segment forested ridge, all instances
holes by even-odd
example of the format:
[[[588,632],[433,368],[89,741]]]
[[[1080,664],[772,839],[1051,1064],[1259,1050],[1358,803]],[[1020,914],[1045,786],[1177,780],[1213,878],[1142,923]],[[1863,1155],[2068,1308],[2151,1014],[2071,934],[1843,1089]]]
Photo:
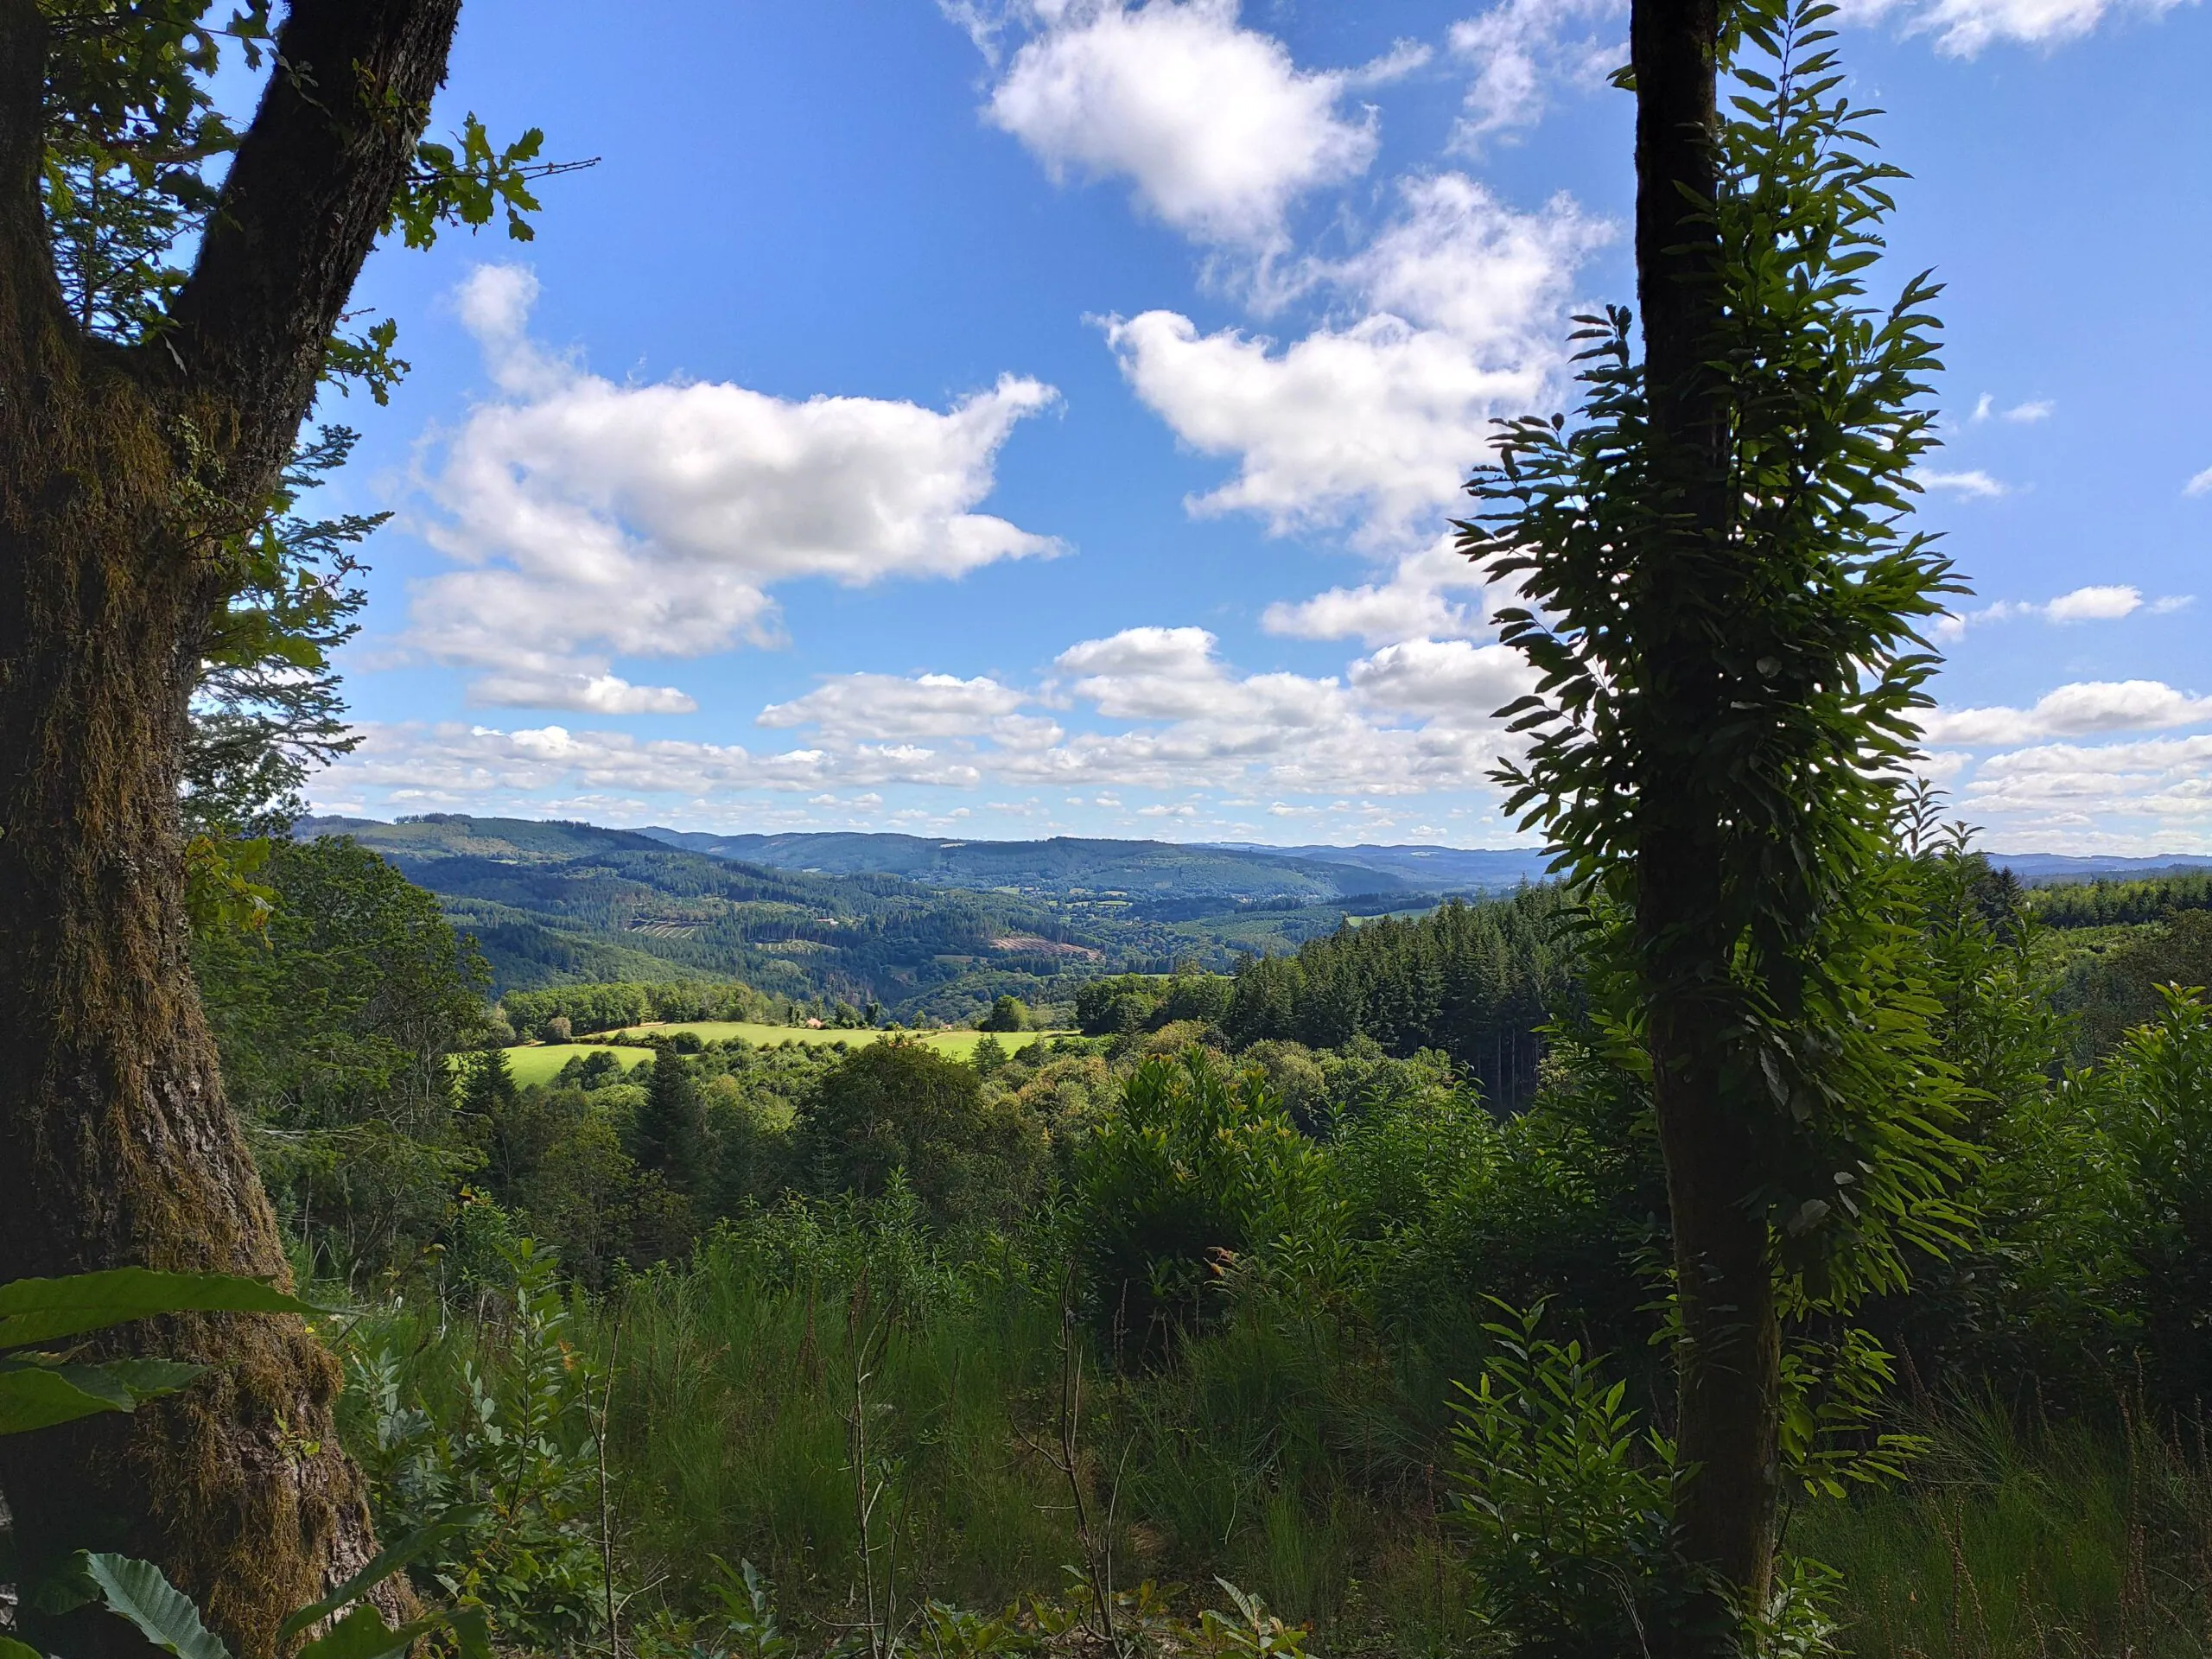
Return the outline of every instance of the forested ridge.
[[[1241,954],[1275,952],[1335,930],[1344,918],[1427,909],[1436,899],[1386,873],[1306,861],[1183,852],[1155,843],[1021,843],[988,875],[1036,879],[1009,891],[862,870],[828,872],[753,865],[620,830],[442,814],[392,824],[330,818],[302,818],[294,834],[346,833],[437,894],[448,916],[478,941],[498,989],[680,976],[743,978],[772,996],[880,1003],[911,1020],[964,1019],[1003,994],[1040,1003],[1065,1003],[1082,980],[1102,972],[1165,970],[1183,958],[1226,970]],[[1146,883],[1126,889],[1083,886],[1102,874]],[[987,846],[960,849],[988,866]]]

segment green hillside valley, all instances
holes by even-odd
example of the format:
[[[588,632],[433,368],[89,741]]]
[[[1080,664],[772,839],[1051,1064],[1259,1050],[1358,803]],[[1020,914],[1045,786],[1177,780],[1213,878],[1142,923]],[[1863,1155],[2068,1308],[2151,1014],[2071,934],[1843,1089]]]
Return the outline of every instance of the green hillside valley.
[[[835,916],[1016,901],[867,874],[788,878],[638,850],[607,831],[512,823],[421,852],[422,829],[295,841],[265,867],[279,899],[264,941],[206,930],[196,962],[226,1070],[303,1281],[365,1310],[346,1338],[347,1433],[395,1529],[487,1478],[512,1411],[550,1413],[509,1521],[440,1544],[440,1573],[497,1567],[501,1626],[525,1644],[590,1628],[612,1581],[644,1646],[771,1616],[793,1632],[834,1630],[868,1586],[1006,1620],[1008,1642],[1111,1617],[1179,1643],[1206,1610],[1281,1622],[1283,1639],[1332,1649],[1481,1647],[1497,1484],[1599,1450],[1616,1465],[1580,1525],[1615,1529],[1666,1426],[1650,1277],[1666,1204],[1637,1078],[1611,1052],[1582,925],[1557,887],[1341,922],[1295,950],[1242,955],[1232,972],[1065,970],[1051,1013],[1004,992],[950,1030],[816,992],[780,995],[647,950],[658,977],[497,988],[463,923],[486,892],[525,895],[548,931],[614,915],[543,896],[572,880],[610,905],[664,893]],[[1795,1548],[1836,1581],[1819,1604],[1859,1652],[2023,1651],[2056,1630],[2088,1652],[2126,1630],[2181,1653],[2206,1610],[2188,1552],[2212,1543],[2212,1474],[2159,1424],[2198,1389],[2187,1161],[2171,1160],[2212,1034],[2201,1007],[2161,987],[2212,980],[2202,874],[2036,886],[1948,844],[1899,866],[1948,1086],[1947,1240],[1916,1248],[1852,1323],[1791,1338],[1809,1428],[1792,1465]],[[607,1532],[595,1508],[601,1451],[609,1461]]]

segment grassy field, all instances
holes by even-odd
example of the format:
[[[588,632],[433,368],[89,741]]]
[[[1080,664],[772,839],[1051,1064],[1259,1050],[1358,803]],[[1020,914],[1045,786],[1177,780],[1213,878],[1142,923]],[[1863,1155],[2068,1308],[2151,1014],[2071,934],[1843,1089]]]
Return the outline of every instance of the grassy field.
[[[842,1042],[856,1047],[879,1039],[887,1033],[871,1030],[817,1030],[745,1022],[709,1021],[641,1026],[622,1034],[637,1036],[693,1032],[707,1041],[721,1041],[735,1036],[757,1045],[768,1046],[793,1041],[817,1046]],[[526,1085],[549,1081],[569,1059],[604,1049],[613,1052],[626,1070],[651,1057],[651,1051],[586,1040],[565,1044],[532,1044],[506,1050],[511,1071],[518,1084]],[[918,1033],[918,1039],[939,1052],[963,1058],[970,1057],[983,1034],[972,1030]],[[1032,1032],[997,1034],[1000,1043],[1010,1051],[1065,1033]]]
[[[817,1046],[842,1042],[858,1047],[890,1033],[868,1029],[814,1029],[734,1021],[699,1021],[645,1025],[630,1028],[624,1035],[642,1036],[692,1032],[706,1041],[724,1041],[735,1037],[760,1046],[794,1041]],[[908,1033],[939,1052],[962,1058],[970,1056],[985,1033],[957,1030]],[[1064,1032],[1027,1032],[1016,1033],[995,1033],[1000,1043],[1010,1052],[1034,1042],[1071,1033]]]
[[[517,1084],[524,1086],[546,1083],[572,1058],[578,1058],[608,1046],[603,1044],[574,1043],[518,1046],[505,1050],[510,1071]],[[650,1050],[611,1048],[626,1071],[652,1057]],[[467,1056],[454,1056],[455,1065],[464,1063]]]

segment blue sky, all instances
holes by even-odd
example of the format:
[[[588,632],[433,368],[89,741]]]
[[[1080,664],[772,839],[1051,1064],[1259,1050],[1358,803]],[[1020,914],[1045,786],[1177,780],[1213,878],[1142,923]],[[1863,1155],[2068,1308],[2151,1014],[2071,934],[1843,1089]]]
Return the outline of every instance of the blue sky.
[[[1443,528],[1492,416],[1565,406],[1561,346],[1570,311],[1631,296],[1630,100],[1602,79],[1624,55],[1624,3],[1268,0],[833,0],[812,5],[471,0],[437,125],[477,110],[499,134],[542,124],[550,155],[601,161],[547,186],[535,242],[450,236],[429,255],[380,251],[358,298],[397,317],[414,372],[387,407],[334,400],[364,442],[329,504],[397,512],[374,542],[367,630],[342,658],[364,745],[313,785],[319,808],[377,815],[454,810],[740,830],[867,828],[959,836],[1512,843],[1487,775],[1509,741],[1488,715],[1523,683]],[[2212,851],[2212,586],[2202,575],[2212,536],[2210,101],[2212,9],[2152,0],[1896,0],[1853,10],[1843,48],[1891,159],[1907,168],[1887,282],[1930,266],[1946,283],[1945,435],[1923,510],[1978,588],[1948,624],[1928,768],[1999,849]]]

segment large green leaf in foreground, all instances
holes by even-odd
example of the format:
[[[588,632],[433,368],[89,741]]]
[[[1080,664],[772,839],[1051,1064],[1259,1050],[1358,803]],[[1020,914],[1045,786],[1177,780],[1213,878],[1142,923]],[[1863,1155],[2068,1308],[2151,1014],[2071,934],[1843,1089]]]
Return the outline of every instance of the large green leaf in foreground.
[[[158,1567],[144,1560],[111,1554],[86,1554],[80,1558],[86,1574],[99,1587],[107,1608],[131,1621],[155,1646],[179,1659],[232,1659],[228,1648],[204,1626],[197,1606],[169,1582]]]
[[[132,1411],[143,1399],[175,1391],[196,1378],[205,1368],[183,1363],[159,1360],[123,1360],[100,1363],[68,1363],[40,1356],[13,1358],[0,1357],[0,1436],[50,1427],[105,1411]]]
[[[0,1349],[13,1348],[92,1332],[144,1317],[181,1312],[315,1313],[318,1309],[259,1280],[215,1273],[178,1273],[128,1267],[53,1279],[24,1279],[0,1286]]]

